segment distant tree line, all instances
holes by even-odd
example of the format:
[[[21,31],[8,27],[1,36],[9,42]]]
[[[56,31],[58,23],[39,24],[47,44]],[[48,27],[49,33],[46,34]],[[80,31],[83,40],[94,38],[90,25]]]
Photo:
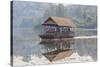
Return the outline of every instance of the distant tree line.
[[[97,28],[97,7],[96,6],[82,5],[70,5],[56,4],[50,4],[48,9],[47,9],[43,15],[44,16],[40,18],[39,21],[41,23],[43,23],[48,17],[52,16],[63,17],[67,18],[67,17],[71,19],[74,23],[76,26],[76,27],[85,28]]]

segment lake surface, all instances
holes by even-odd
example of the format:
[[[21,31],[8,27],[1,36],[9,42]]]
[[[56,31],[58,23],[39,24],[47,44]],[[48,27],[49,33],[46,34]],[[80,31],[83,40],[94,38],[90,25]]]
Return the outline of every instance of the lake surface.
[[[78,39],[71,39],[61,40],[53,41],[45,42],[41,41],[37,34],[35,33],[34,32],[34,31],[28,29],[22,30],[24,29],[20,29],[16,31],[14,31],[18,33],[14,33],[13,42],[13,56],[19,57],[19,56],[23,57],[22,61],[27,62],[29,62],[31,60],[31,56],[35,56],[34,55],[39,58],[44,57],[42,56],[46,57],[42,54],[54,51],[61,49],[72,49],[73,53],[77,52],[79,55],[80,56],[89,56],[94,60],[92,61],[96,61],[97,59],[97,38],[90,38],[82,39],[84,38]],[[85,35],[89,36],[96,35],[96,32],[90,31],[91,32],[87,31],[83,31],[86,33],[82,35],[82,34],[79,35],[83,36],[87,36]]]

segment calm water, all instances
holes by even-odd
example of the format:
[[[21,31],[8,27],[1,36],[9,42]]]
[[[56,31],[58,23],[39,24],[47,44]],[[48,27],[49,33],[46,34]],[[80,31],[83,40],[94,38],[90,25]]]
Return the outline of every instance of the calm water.
[[[31,60],[30,57],[30,56],[34,55],[38,57],[42,57],[43,55],[43,53],[51,52],[59,49],[68,49],[66,48],[70,49],[69,48],[73,50],[73,52],[79,52],[77,53],[81,56],[91,56],[95,62],[97,59],[97,38],[85,39],[68,39],[63,41],[63,40],[58,41],[44,42],[39,40],[41,39],[37,36],[36,35],[34,32],[32,33],[25,33],[25,31],[27,32],[25,29],[24,33],[22,32],[21,34],[21,32],[18,34],[14,34],[13,47],[13,55],[16,56],[22,56],[25,58],[22,60],[27,61]],[[90,32],[86,34],[92,33]]]

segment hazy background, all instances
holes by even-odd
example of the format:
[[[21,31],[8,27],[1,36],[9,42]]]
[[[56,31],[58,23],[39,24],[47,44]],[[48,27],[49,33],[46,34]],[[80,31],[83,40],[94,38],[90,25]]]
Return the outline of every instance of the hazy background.
[[[96,34],[94,35],[98,34],[96,33],[97,25],[97,8],[96,6],[84,5],[71,5],[51,3],[32,2],[18,1],[14,1],[13,4],[13,33],[15,38],[23,39],[21,38],[25,37],[23,38],[33,38],[32,36],[34,35],[32,34],[37,35],[41,30],[41,24],[50,16],[66,17],[70,18],[73,22],[75,25],[77,29],[76,30],[76,35],[78,36],[83,34],[84,36],[85,34],[84,32],[83,32],[85,28],[85,32],[86,32],[90,31],[88,32],[90,33],[85,35],[92,35]],[[90,32],[92,30],[93,33]]]
[[[41,28],[41,24],[50,16],[65,17],[65,18],[67,17],[71,19],[75,25],[75,37],[78,36],[97,36],[97,8],[96,6],[84,5],[71,5],[51,3],[32,2],[18,1],[14,1],[13,4],[13,52],[14,56],[22,56],[24,61],[28,59],[28,61],[31,60],[30,56],[33,55],[38,56],[36,57],[41,57],[42,55],[42,51],[46,48],[44,48],[45,46],[39,44],[40,42],[40,37],[39,39],[38,34],[40,34]],[[79,39],[75,40],[75,41],[74,45],[78,52],[80,56],[88,55],[92,57],[95,62],[97,59],[97,38],[90,39]]]

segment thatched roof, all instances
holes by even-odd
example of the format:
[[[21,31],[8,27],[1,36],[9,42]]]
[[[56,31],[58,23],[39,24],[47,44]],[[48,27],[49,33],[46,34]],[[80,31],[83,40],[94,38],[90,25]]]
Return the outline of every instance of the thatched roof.
[[[70,19],[69,18],[57,17],[50,17],[42,24],[45,25],[52,25],[56,24],[54,25],[62,26],[73,27],[74,25]],[[47,22],[49,21],[54,21],[52,22]]]

